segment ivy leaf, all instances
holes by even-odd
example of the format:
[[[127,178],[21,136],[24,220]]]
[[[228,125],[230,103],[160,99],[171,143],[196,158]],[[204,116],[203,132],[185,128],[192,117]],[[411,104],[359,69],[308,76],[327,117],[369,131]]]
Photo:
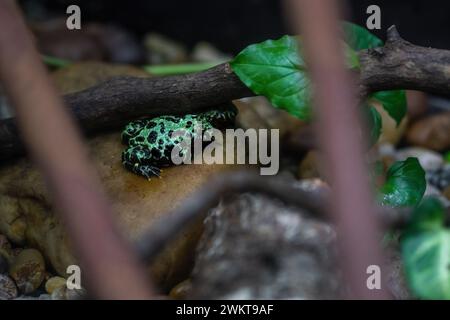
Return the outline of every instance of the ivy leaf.
[[[347,22],[343,22],[343,26],[344,32],[346,36],[346,41],[350,47],[357,51],[383,46],[383,41],[373,34],[367,30],[367,29],[355,24]]]
[[[383,106],[383,107],[387,112],[396,122],[397,126],[398,126],[406,114],[407,112],[407,102],[406,95],[405,91],[401,90],[393,90],[391,91],[381,91],[370,95],[370,97],[380,102]]]
[[[422,168],[417,158],[410,157],[404,161],[397,161],[390,167],[387,173],[386,183],[380,188],[381,196],[381,201],[383,205],[388,205],[393,207],[406,206],[413,206],[418,204],[421,200],[424,194],[426,187],[425,172]]]
[[[368,126],[370,130],[370,134],[369,137],[370,141],[370,145],[371,145],[375,144],[378,140],[381,134],[382,126],[382,120],[381,116],[374,106],[370,106],[369,107],[364,109],[368,110]]]
[[[441,202],[436,198],[432,197],[428,197],[423,199],[422,203],[415,209],[411,215],[408,225],[408,229],[419,230],[426,230],[430,231],[439,229],[444,225],[445,221],[445,216],[444,209]]]
[[[425,299],[450,299],[450,230],[444,228],[444,209],[439,200],[432,198],[426,198],[422,203],[414,212],[406,232],[401,239],[401,248],[406,276],[411,289],[417,297]]]
[[[277,40],[268,40],[258,44],[250,45],[238,54],[230,63],[233,70],[243,83],[252,90],[255,94],[267,97],[274,106],[287,111],[292,115],[304,120],[309,120],[312,114],[310,104],[311,97],[310,82],[306,73],[306,66],[301,54],[302,49],[298,37],[288,36],[284,36]],[[359,68],[359,61],[355,52],[347,46],[345,46],[347,63],[350,68]]]
[[[230,64],[233,70],[244,83],[248,87],[256,94],[266,96],[274,106],[286,110],[291,114],[301,119],[310,119],[311,115],[310,104],[310,83],[306,76],[305,69],[305,63],[298,53],[299,51],[297,38],[289,36],[284,36],[278,40],[268,40],[258,44],[251,45],[246,48],[233,59]]]
[[[402,254],[409,285],[416,296],[426,299],[450,299],[450,278],[448,266],[450,262],[450,234],[449,230],[442,229],[438,231],[425,231],[405,236],[401,242]]]
[[[391,91],[383,91],[372,94],[370,97],[380,102],[389,115],[395,120],[398,126],[405,115],[407,111],[407,105],[406,94],[404,90],[393,90]],[[343,27],[348,45],[353,49],[357,51],[383,46],[383,41],[363,27],[347,22],[343,22]]]

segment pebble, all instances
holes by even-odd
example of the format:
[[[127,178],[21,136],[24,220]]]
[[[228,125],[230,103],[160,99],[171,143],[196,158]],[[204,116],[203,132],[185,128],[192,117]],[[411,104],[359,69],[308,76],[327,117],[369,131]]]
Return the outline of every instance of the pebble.
[[[174,287],[172,289],[169,294],[170,298],[179,300],[187,298],[190,290],[191,290],[192,286],[191,281],[190,279],[186,279],[178,284]]]
[[[407,140],[411,145],[415,145],[438,151],[444,151],[450,149],[450,112],[444,112],[421,119],[414,123],[409,129],[407,133]]]
[[[45,264],[44,259],[40,252],[34,249],[25,249],[19,253],[13,262],[10,268],[10,275],[15,281],[20,291],[25,294],[28,294],[33,292],[40,286],[44,279],[45,275]]]
[[[441,190],[443,190],[450,186],[450,165],[448,164],[444,166],[435,170],[427,172],[427,179],[429,183]]]
[[[86,299],[86,290],[84,289],[68,289],[66,286],[62,286],[55,289],[50,295],[51,300],[79,300]]]
[[[395,157],[397,161],[403,161],[410,157],[416,157],[425,171],[431,171],[439,169],[444,163],[443,156],[437,152],[418,147],[411,147],[407,148],[401,149],[396,152]]]
[[[14,282],[9,276],[2,274],[0,274],[0,300],[5,300],[17,298],[18,292],[17,288]]]
[[[47,292],[47,293],[51,294],[57,289],[62,287],[66,287],[66,279],[58,276],[56,276],[47,280],[47,281],[45,284],[45,288]]]
[[[157,33],[150,33],[144,36],[144,46],[147,52],[147,60],[152,64],[171,64],[180,63],[184,62],[188,60],[188,54],[187,50],[184,45],[167,37]]]

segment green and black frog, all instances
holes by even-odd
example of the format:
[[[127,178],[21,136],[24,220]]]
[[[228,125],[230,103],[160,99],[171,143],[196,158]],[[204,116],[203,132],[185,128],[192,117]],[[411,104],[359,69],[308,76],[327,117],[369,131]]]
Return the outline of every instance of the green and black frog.
[[[195,114],[179,115],[166,115],[153,118],[148,118],[136,120],[131,122],[127,125],[122,133],[122,142],[128,146],[122,153],[122,162],[125,168],[134,173],[142,176],[148,179],[160,176],[161,168],[173,165],[171,157],[173,148],[178,145],[185,139],[197,139],[199,134],[198,127],[201,126],[203,132],[213,128],[221,129],[233,125],[237,110],[233,104],[230,103],[211,110]],[[184,156],[188,151],[180,147],[180,156]],[[175,135],[172,133],[180,132],[182,129],[183,135]]]

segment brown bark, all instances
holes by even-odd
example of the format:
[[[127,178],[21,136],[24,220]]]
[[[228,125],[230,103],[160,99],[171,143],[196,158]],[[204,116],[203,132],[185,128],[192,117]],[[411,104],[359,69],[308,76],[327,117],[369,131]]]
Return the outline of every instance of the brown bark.
[[[119,128],[130,120],[144,116],[152,117],[164,114],[183,114],[190,113],[235,99],[252,96],[254,95],[238,78],[233,72],[229,64],[225,63],[205,71],[188,75],[154,78],[118,77],[82,91],[64,96],[66,103],[85,132],[91,133],[114,128]],[[361,66],[361,91],[362,95],[375,91],[394,89],[411,89],[445,95],[450,95],[450,51],[416,46],[400,38],[394,26],[388,30],[388,41],[384,47],[360,52]],[[0,120],[0,161],[23,154],[22,144],[13,120]]]

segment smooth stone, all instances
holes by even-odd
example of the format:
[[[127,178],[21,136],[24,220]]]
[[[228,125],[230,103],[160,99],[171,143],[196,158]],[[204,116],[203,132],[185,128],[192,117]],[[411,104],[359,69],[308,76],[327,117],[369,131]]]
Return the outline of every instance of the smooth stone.
[[[97,168],[99,176],[110,199],[119,228],[127,239],[134,241],[161,218],[183,204],[184,200],[195,192],[215,174],[224,173],[234,167],[229,165],[183,165],[164,169],[162,178],[149,181],[124,169],[121,163],[121,155],[124,148],[121,142],[120,132],[102,134],[85,141],[90,152],[93,165]],[[0,232],[15,244],[29,244],[40,249],[49,263],[61,277],[67,277],[66,270],[68,265],[77,264],[67,235],[57,216],[52,209],[51,197],[40,174],[28,160],[22,159],[13,164],[0,168]],[[201,234],[203,226],[200,222],[188,227],[174,237],[165,250],[154,259],[149,267],[149,272],[156,285],[168,292],[173,286],[186,278],[192,266],[196,244]],[[77,63],[54,72],[52,76],[55,84],[62,94],[82,90],[112,77],[122,75],[144,77],[149,77],[147,73],[137,67],[110,65],[103,63],[91,62],[87,63]]]
[[[53,300],[81,300],[86,299],[86,291],[83,289],[69,289],[65,286],[61,286],[63,287],[54,288],[56,289],[50,294],[50,299]]]
[[[130,241],[134,241],[162,217],[181,205],[185,199],[191,195],[214,175],[226,172],[237,166],[223,165],[182,165],[164,169],[161,179],[153,179],[149,181],[124,169],[121,163],[121,154],[124,147],[120,141],[120,133],[109,133],[94,138],[88,141],[93,163],[98,168],[98,173],[111,202],[120,229]],[[51,199],[39,172],[26,160],[21,160],[15,165],[0,169],[0,231],[17,244],[31,243],[42,249],[42,252],[60,276],[65,277],[67,266],[78,263],[73,255],[67,234],[52,210]],[[196,244],[202,231],[202,223],[191,225],[174,237],[168,248],[153,261],[150,271],[156,284],[167,290],[186,278],[191,267]],[[14,227],[20,222],[21,228]]]
[[[172,289],[169,294],[170,298],[179,300],[188,298],[189,292],[191,290],[192,284],[190,279],[186,279],[178,284],[173,288]]]
[[[441,190],[443,190],[449,186],[450,184],[450,164],[447,164],[443,166],[436,170],[431,171],[427,172],[427,180],[434,186]]]
[[[61,287],[65,287],[66,285],[67,280],[64,278],[57,276],[55,277],[53,277],[47,280],[45,284],[45,288],[48,294],[52,294],[55,290]]]
[[[233,58],[231,55],[223,53],[215,47],[209,42],[198,42],[194,47],[190,56],[191,60],[195,62],[215,62],[222,61],[224,62],[229,61]]]
[[[407,141],[412,145],[419,146],[437,151],[444,151],[450,149],[450,112],[445,112],[426,117],[415,122],[409,129],[407,133]]]
[[[17,298],[18,292],[17,288],[13,280],[8,276],[4,274],[0,274],[0,300],[5,300]]]
[[[34,249],[25,249],[15,258],[10,268],[10,275],[15,281],[19,290],[23,293],[28,294],[33,292],[40,286],[44,279],[45,275],[45,264],[44,259],[41,253]]]
[[[147,52],[147,60],[152,64],[173,64],[185,62],[188,60],[188,52],[184,45],[165,36],[157,33],[152,32],[145,35],[143,40],[144,46]]]
[[[67,300],[66,297],[66,287],[58,287],[60,288],[56,288],[50,295],[50,299],[53,300]]]
[[[425,171],[429,171],[438,169],[442,166],[444,161],[442,155],[434,151],[418,147],[408,147],[410,148],[399,149],[395,155],[396,161],[403,161],[410,157],[416,157]]]

